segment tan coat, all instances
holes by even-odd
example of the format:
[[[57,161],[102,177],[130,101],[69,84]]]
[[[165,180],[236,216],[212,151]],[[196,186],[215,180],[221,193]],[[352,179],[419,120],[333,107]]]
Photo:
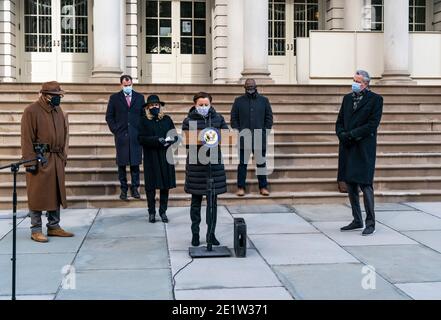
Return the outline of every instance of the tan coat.
[[[36,157],[33,147],[33,143],[48,143],[50,147],[49,153],[44,154],[48,161],[44,166],[39,165],[37,174],[26,173],[28,204],[29,209],[35,211],[52,211],[57,209],[61,205],[65,208],[67,208],[65,182],[65,167],[67,160],[68,134],[68,126],[67,115],[63,113],[60,107],[53,108],[41,96],[40,99],[27,107],[24,111],[21,123],[21,137],[22,159],[31,159]],[[29,167],[32,163],[26,165]]]

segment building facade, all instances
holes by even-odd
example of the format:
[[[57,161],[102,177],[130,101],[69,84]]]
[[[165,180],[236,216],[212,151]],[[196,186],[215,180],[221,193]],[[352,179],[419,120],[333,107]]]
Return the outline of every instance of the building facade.
[[[238,83],[249,76],[266,83],[285,84],[332,84],[349,82],[355,70],[362,68],[371,72],[375,82],[387,84],[441,84],[441,0],[180,0],[0,0],[0,82],[41,82],[55,79],[61,82],[115,82],[121,73],[131,74],[139,83],[175,83],[208,84]]]

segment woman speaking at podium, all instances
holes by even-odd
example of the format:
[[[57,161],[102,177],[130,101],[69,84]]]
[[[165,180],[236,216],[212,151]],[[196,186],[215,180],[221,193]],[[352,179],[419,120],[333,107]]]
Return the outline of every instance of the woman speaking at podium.
[[[194,106],[192,106],[183,122],[182,127],[183,134],[186,138],[187,153],[185,187],[185,192],[192,195],[191,202],[190,216],[192,223],[191,227],[192,235],[192,246],[200,246],[200,239],[199,235],[201,218],[201,205],[204,194],[207,199],[207,206],[206,217],[207,229],[206,242],[215,245],[220,245],[219,241],[215,238],[215,229],[217,217],[217,195],[227,192],[225,169],[223,164],[220,145],[221,129],[229,129],[222,115],[217,112],[211,104],[212,98],[208,93],[200,92],[193,97]],[[212,205],[209,200],[210,190],[212,193]],[[210,206],[214,210],[210,213]]]

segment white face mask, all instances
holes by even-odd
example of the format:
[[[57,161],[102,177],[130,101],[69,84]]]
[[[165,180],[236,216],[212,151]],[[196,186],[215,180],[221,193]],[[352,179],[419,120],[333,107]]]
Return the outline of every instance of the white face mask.
[[[204,105],[205,106],[196,106],[196,108],[199,114],[200,114],[205,117],[208,115],[209,110],[211,106],[209,104],[208,106]]]

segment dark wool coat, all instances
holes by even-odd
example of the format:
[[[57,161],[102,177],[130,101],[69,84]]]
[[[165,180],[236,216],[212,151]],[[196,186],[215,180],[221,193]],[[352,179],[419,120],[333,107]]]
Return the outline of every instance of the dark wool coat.
[[[186,173],[185,186],[185,192],[197,195],[207,195],[207,181],[209,174],[209,165],[200,163],[198,156],[193,153],[191,147],[187,151]],[[218,129],[220,134],[220,129],[229,129],[222,115],[216,112],[212,106],[210,109],[207,117],[200,116],[195,107],[192,107],[189,112],[187,118],[184,119],[181,130],[186,131],[190,130],[190,123],[197,128],[198,131],[210,127]],[[211,161],[212,174],[215,189],[214,194],[218,195],[227,192],[226,175],[224,165],[222,161],[222,155],[220,146],[209,149],[208,147],[201,145],[197,145],[197,154],[211,154],[210,159],[216,158],[219,161]],[[192,156],[197,158],[197,163],[194,164],[190,163]]]
[[[156,119],[148,120],[144,110],[141,115],[139,130],[139,143],[143,146],[144,156],[144,166],[145,188],[147,190],[162,189],[160,190],[176,188],[175,167],[173,162],[167,162],[167,151],[171,161],[173,160],[172,151],[170,147],[165,147],[157,140],[160,138],[165,138],[168,136],[173,138],[177,136],[174,124],[171,118],[166,115],[161,119]]]
[[[350,146],[346,146],[340,141],[339,150],[338,175],[338,181],[343,181],[348,183],[367,184],[373,184],[376,160],[377,130],[381,120],[383,107],[383,97],[372,92],[368,91],[360,102],[356,110],[353,110],[353,101],[352,94],[346,95],[343,100],[336,124],[336,132],[337,136],[344,132],[351,132],[354,141]]]
[[[116,162],[118,166],[131,165],[140,165],[142,161],[142,148],[138,142],[138,129],[141,111],[145,102],[143,95],[142,95],[132,90],[132,96],[130,108],[128,106],[126,101],[124,92],[121,89],[121,91],[112,95],[109,99],[106,115],[106,121],[110,130],[114,135],[115,139],[116,153]]]
[[[245,129],[250,129],[251,132],[256,129],[267,129],[262,131],[262,150],[266,150],[266,134],[268,134],[273,124],[273,117],[271,105],[267,97],[266,97],[257,93],[251,96],[247,94],[241,96],[235,99],[231,111],[231,124],[232,128],[241,131]],[[239,146],[242,149],[247,148],[247,146],[241,138]],[[260,146],[255,146],[255,149],[261,149]],[[255,145],[254,141],[252,145]]]
[[[26,177],[28,204],[29,209],[35,211],[55,211],[61,205],[65,208],[67,207],[65,183],[65,168],[67,160],[68,136],[68,126],[67,115],[64,114],[59,106],[54,108],[47,103],[42,96],[38,101],[28,106],[24,111],[21,121],[21,139],[22,159],[27,160],[36,158],[33,143],[42,143],[49,144],[50,150],[44,155],[47,160],[45,165],[39,164],[37,174],[26,173]],[[29,166],[35,165],[36,163],[25,164]]]

